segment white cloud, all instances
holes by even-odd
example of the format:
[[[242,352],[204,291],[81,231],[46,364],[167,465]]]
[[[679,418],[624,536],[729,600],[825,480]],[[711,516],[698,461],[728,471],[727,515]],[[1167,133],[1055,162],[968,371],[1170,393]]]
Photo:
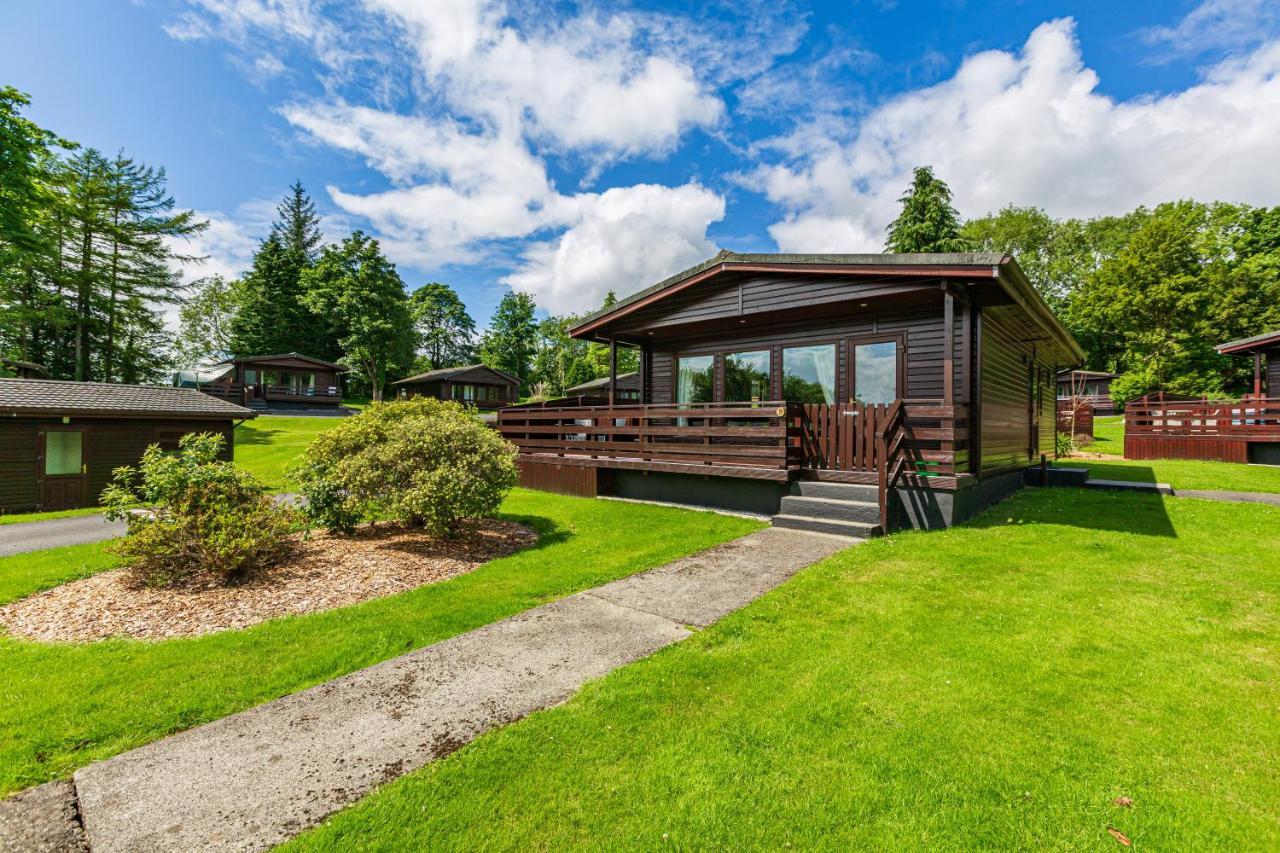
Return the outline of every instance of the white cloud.
[[[609,289],[625,296],[712,255],[717,249],[705,236],[708,225],[724,217],[725,203],[720,195],[693,183],[678,187],[643,185],[613,188],[599,194],[584,194],[573,197],[565,206],[578,210],[575,223],[555,240],[534,244],[526,250],[524,268],[503,280],[514,289],[533,293],[540,304],[554,312],[579,312],[600,305]]]
[[[848,138],[833,138],[806,126],[774,144],[781,161],[759,167],[740,182],[759,188],[785,212],[769,231],[783,251],[873,251],[882,248],[885,225],[893,218],[913,167],[928,164],[951,185],[961,214],[974,217],[1012,203],[1041,205],[1057,216],[1095,216],[1185,197],[1271,204],[1280,194],[1280,171],[1274,168],[1276,141],[1280,136],[1280,42],[1270,42],[1244,58],[1223,62],[1208,71],[1201,82],[1177,93],[1118,101],[1097,92],[1098,76],[1084,65],[1071,20],[1063,19],[1039,25],[1018,54],[991,50],[968,57],[951,79],[898,97],[869,113]]]
[[[181,270],[183,282],[188,283],[204,277],[220,275],[228,279],[236,278],[249,268],[253,254],[269,226],[262,221],[257,213],[257,206],[251,204],[240,207],[240,216],[232,217],[221,212],[195,211],[197,218],[209,221],[209,228],[191,239],[173,241],[173,250],[180,255],[206,259],[202,261],[183,264]]]
[[[1273,37],[1280,24],[1280,5],[1273,0],[1204,0],[1175,25],[1154,27],[1142,31],[1141,36],[1149,43],[1166,49],[1156,61],[1169,61],[1180,56],[1197,55],[1210,50],[1233,50],[1254,47]]]

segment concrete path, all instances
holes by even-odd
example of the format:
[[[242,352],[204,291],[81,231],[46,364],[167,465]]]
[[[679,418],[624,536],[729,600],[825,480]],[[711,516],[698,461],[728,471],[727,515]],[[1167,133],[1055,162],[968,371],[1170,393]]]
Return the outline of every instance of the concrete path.
[[[1280,494],[1252,492],[1242,492],[1215,490],[1198,490],[1178,489],[1174,492],[1175,496],[1232,502],[1260,503],[1280,507]]]
[[[73,778],[79,813],[92,851],[262,850],[290,838],[371,792],[374,788],[445,755],[488,730],[568,699],[585,683],[687,637],[691,626],[704,627],[746,604],[806,566],[858,541],[771,527],[700,554],[544,606],[82,769]],[[4,809],[12,800],[0,804],[0,849],[3,845]],[[50,812],[48,822],[57,823],[60,812]]]
[[[39,521],[0,525],[0,557],[52,548],[107,540],[124,535],[126,525],[122,522],[107,522],[100,513]]]

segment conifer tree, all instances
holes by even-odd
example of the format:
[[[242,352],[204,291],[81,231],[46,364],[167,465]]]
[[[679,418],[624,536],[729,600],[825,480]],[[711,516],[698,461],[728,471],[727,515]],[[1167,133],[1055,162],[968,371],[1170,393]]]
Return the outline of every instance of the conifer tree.
[[[319,252],[323,237],[320,228],[320,218],[316,212],[314,202],[306,192],[300,180],[296,180],[290,187],[288,193],[277,207],[277,220],[272,227],[272,233],[288,250],[298,253],[307,265],[314,262]]]
[[[923,166],[915,169],[912,185],[899,200],[903,207],[900,215],[888,228],[886,251],[895,253],[934,252],[958,252],[967,250],[967,243],[962,237],[959,215],[951,201],[952,196],[948,185],[934,175],[931,167]]]
[[[410,298],[415,322],[423,351],[432,369],[466,364],[474,358],[475,324],[457,293],[446,284],[431,282],[415,290]]]

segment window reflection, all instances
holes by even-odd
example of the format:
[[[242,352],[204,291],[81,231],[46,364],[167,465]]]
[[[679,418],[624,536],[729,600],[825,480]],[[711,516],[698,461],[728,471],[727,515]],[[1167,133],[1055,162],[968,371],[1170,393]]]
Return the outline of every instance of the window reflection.
[[[712,402],[714,371],[714,356],[703,356],[681,357],[678,362],[676,403],[707,403]]]
[[[725,355],[725,391],[724,400],[730,402],[758,402],[769,398],[770,374],[770,353],[766,350],[735,353]]]
[[[870,404],[891,404],[898,396],[898,349],[896,341],[855,345],[854,349],[854,368],[855,384],[854,397],[859,402]]]
[[[804,403],[833,403],[835,399],[836,349],[834,344],[784,348],[782,355],[783,381],[783,398],[788,401]]]

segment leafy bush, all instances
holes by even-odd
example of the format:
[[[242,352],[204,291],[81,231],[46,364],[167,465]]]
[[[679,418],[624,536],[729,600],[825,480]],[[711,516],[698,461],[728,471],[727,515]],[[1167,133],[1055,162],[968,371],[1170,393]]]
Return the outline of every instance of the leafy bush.
[[[514,450],[500,435],[459,404],[425,397],[373,404],[366,411],[319,435],[294,469],[311,519],[330,529],[349,533],[360,520],[388,518],[438,534],[455,534],[464,519],[492,516],[517,478]]]
[[[295,546],[296,513],[275,503],[253,476],[218,458],[225,440],[215,434],[192,434],[182,437],[178,453],[165,453],[153,444],[145,452],[137,468],[125,466],[116,470],[114,481],[100,497],[109,519],[126,521],[128,534],[110,547],[141,582],[151,586],[173,585],[207,574],[229,582],[288,557]]]

